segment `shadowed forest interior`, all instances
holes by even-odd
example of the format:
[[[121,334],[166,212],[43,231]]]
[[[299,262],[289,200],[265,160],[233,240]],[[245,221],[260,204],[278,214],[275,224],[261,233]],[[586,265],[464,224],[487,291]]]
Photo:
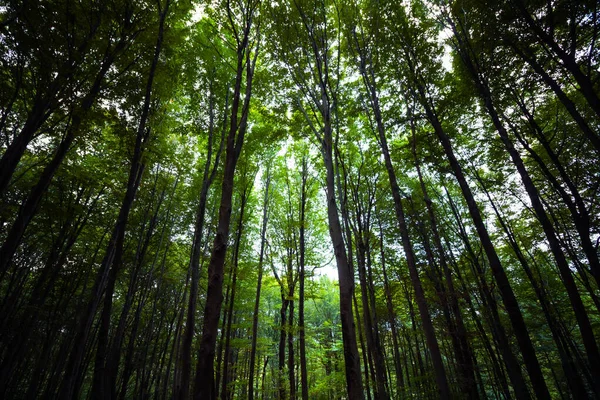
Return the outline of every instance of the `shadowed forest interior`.
[[[600,399],[600,49],[600,3],[590,0],[280,0],[4,0],[0,10],[0,399],[195,399],[351,399]]]

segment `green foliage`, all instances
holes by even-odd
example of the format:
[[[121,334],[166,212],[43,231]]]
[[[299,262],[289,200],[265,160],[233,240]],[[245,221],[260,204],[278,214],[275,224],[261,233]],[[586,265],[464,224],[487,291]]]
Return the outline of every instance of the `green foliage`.
[[[431,358],[403,249],[387,171],[381,151],[380,128],[387,141],[419,274],[453,396],[462,399],[463,371],[457,349],[457,323],[463,322],[480,398],[515,397],[504,359],[510,351],[522,363],[519,344],[453,166],[435,131],[440,128],[448,137],[517,300],[552,398],[594,395],[594,371],[564,282],[528,194],[486,108],[492,102],[539,195],[569,266],[595,337],[600,337],[600,301],[593,263],[600,238],[600,215],[598,211],[599,151],[584,126],[597,136],[600,116],[591,98],[599,94],[598,5],[591,1],[394,1],[299,0],[260,3],[250,40],[258,55],[251,91],[244,80],[239,90],[251,92],[247,131],[235,173],[231,219],[225,268],[222,312],[216,344],[215,370],[222,373],[227,311],[232,309],[227,385],[233,398],[247,398],[250,351],[256,350],[255,395],[270,399],[291,391],[290,372],[300,397],[300,332],[305,332],[309,399],[341,399],[347,391],[339,293],[328,226],[322,136],[326,120],[331,122],[337,205],[342,220],[344,241],[354,274],[355,320],[363,378],[374,396],[376,352],[381,349],[389,398],[437,398]],[[4,158],[16,153],[21,133],[34,126],[13,171],[0,198],[0,243],[8,243],[14,223],[73,125],[77,136],[42,193],[6,270],[0,272],[0,396],[7,398],[58,398],[86,304],[97,295],[99,308],[93,316],[74,398],[91,396],[103,294],[94,292],[102,265],[126,190],[157,39],[160,13],[168,2],[54,0],[43,2],[7,1],[0,9],[0,152]],[[238,59],[245,72],[252,57],[241,57],[239,20],[247,10],[248,2],[171,1],[152,89],[141,162],[145,165],[125,228],[121,267],[115,281],[108,345],[116,343],[117,328],[122,325],[123,341],[117,367],[117,393],[124,398],[175,397],[182,369],[180,349],[190,290],[190,255],[205,170],[216,172],[207,197],[205,225],[200,242],[200,284],[191,359],[195,369],[203,325],[209,265],[217,226]],[[256,349],[251,348],[252,324],[259,269],[263,198],[267,177],[271,180]],[[233,254],[243,192],[247,195],[240,242],[235,301],[231,302]],[[300,227],[305,231],[304,327],[299,325]],[[294,368],[289,370],[290,347],[279,348],[281,333],[291,338]],[[510,342],[504,349],[498,339],[500,323]],[[86,100],[97,82],[99,91],[86,109]],[[304,223],[300,219],[303,194],[306,198]],[[369,328],[378,343],[368,343]],[[103,63],[112,58],[100,80]],[[523,367],[527,388],[533,389]],[[590,95],[582,80],[590,81]]]

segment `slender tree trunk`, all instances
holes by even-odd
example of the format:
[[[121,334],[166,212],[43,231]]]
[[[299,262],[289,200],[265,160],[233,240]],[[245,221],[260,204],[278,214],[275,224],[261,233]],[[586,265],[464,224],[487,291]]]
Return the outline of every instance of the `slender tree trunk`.
[[[190,263],[191,276],[190,291],[188,302],[186,325],[182,341],[181,354],[181,365],[180,386],[175,395],[175,400],[187,400],[189,397],[191,377],[191,363],[192,343],[194,335],[199,282],[200,276],[200,258],[203,245],[203,235],[207,201],[210,187],[215,177],[219,165],[225,137],[225,131],[221,135],[220,143],[213,163],[212,157],[214,134],[214,102],[213,83],[211,80],[209,99],[209,134],[206,148],[207,152],[203,175],[203,180],[198,203]],[[224,112],[224,119],[223,127],[226,128],[227,118],[227,96]]]
[[[484,270],[475,251],[471,245],[466,231],[461,219],[457,208],[449,194],[446,190],[451,209],[459,228],[459,234],[470,257],[470,263],[473,275],[476,279],[476,283],[481,294],[481,300],[486,310],[493,339],[496,342],[510,380],[518,398],[528,399],[530,396],[525,379],[522,373],[520,364],[513,352],[505,329],[501,321],[495,296],[486,279]]]
[[[318,36],[310,27],[312,23],[305,11],[299,4],[295,3],[296,8],[308,33],[312,52],[312,57],[316,67],[316,83],[318,87],[318,92],[313,99],[319,112],[323,130],[316,130],[307,114],[307,120],[320,144],[320,149],[326,173],[326,202],[329,231],[337,267],[338,273],[340,300],[340,310],[346,382],[346,386],[349,400],[360,400],[364,398],[358,351],[352,306],[352,301],[354,289],[354,273],[348,261],[340,220],[336,196],[335,172],[333,155],[334,145],[332,134],[332,113],[331,95],[336,96],[332,92],[329,79],[329,69],[328,38],[324,36]]]
[[[415,293],[417,304],[423,325],[424,332],[426,337],[427,344],[431,354],[434,367],[436,380],[438,387],[438,393],[441,399],[448,399],[452,396],[448,384],[446,374],[435,333],[416,266],[415,258],[408,232],[399,188],[389,152],[382,122],[378,123],[379,141],[384,158],[394,202],[395,211],[401,234],[403,248],[406,256],[410,277]],[[379,109],[376,96],[373,109]],[[381,113],[375,110],[376,115]],[[377,119],[382,121],[380,115]]]
[[[223,297],[222,291],[225,255],[226,255],[230,221],[235,167],[241,151],[247,126],[247,120],[252,84],[252,80],[258,49],[255,49],[254,58],[251,57],[251,49],[249,43],[249,37],[252,24],[252,20],[257,4],[253,3],[246,5],[248,9],[243,28],[243,36],[237,44],[237,64],[229,131],[226,142],[226,155],[224,168],[217,230],[208,269],[208,284],[204,314],[203,326],[194,387],[194,400],[216,400],[216,389],[214,385],[214,362],[218,323]],[[245,67],[246,86],[241,118],[238,118],[244,69]]]
[[[114,289],[114,280],[120,266],[125,230],[130,211],[139,185],[144,167],[142,160],[143,147],[149,135],[149,130],[146,125],[149,116],[153,82],[162,46],[165,21],[171,0],[167,0],[164,8],[161,12],[156,46],[145,90],[144,102],[137,131],[136,142],[127,185],[127,189],[113,233],[107,249],[105,257],[100,267],[92,292],[92,297],[88,303],[86,311],[81,317],[73,345],[73,349],[66,363],[65,374],[60,391],[60,398],[67,399],[78,397],[78,383],[85,351],[86,344],[95,315],[105,288],[107,289],[105,296],[108,298],[105,303],[102,319],[104,326],[99,341],[98,348],[100,352],[105,351],[106,342],[101,338],[107,334],[112,301],[112,291],[108,290],[110,285]],[[103,371],[102,360],[98,360],[98,371],[95,380],[95,386],[98,390],[93,394],[99,398],[103,395]]]
[[[552,336],[557,348],[563,370],[567,378],[567,382],[570,390],[579,399],[584,399],[588,397],[582,380],[577,371],[578,369],[574,363],[568,351],[563,344],[563,340],[562,335],[559,330],[560,322],[555,319],[551,311],[548,303],[546,299],[547,295],[540,286],[534,276],[529,264],[517,243],[516,239],[512,231],[502,217],[499,211],[485,187],[480,177],[477,174],[476,177],[485,192],[502,228],[507,236],[508,241],[530,281],[540,304]]]
[[[495,127],[520,176],[533,208],[544,232],[555,260],[577,320],[592,372],[594,376],[595,390],[600,393],[600,353],[589,318],[567,260],[558,240],[554,227],[548,216],[540,198],[539,192],[532,180],[526,168],[520,155],[512,143],[505,128],[501,122],[492,99],[492,95],[488,84],[481,75],[477,62],[470,53],[468,42],[465,42],[461,54],[465,63],[473,78]],[[544,381],[537,359],[534,365],[529,366],[533,387],[539,397],[549,398],[549,392],[543,388]]]
[[[88,53],[99,31],[101,19],[100,17],[105,10],[105,6],[102,3],[97,11],[98,15],[80,44],[74,49],[74,53],[63,62],[57,70],[51,82],[43,82],[36,87],[34,102],[25,122],[19,133],[6,149],[0,160],[0,198],[4,195],[18,164],[25,153],[27,146],[39,131],[42,126],[60,105],[61,91],[70,90],[67,82],[71,82],[77,69],[80,68],[82,60],[86,60],[90,57]],[[108,48],[105,55],[111,55]],[[126,21],[127,25],[133,21]],[[102,64],[101,69],[106,65]]]
[[[407,228],[401,196],[394,168],[391,161],[378,96],[373,75],[368,73],[366,65],[367,61],[363,55],[360,68],[363,81],[368,92],[371,106],[375,117],[378,141],[383,155],[394,203],[394,209],[400,230],[403,248],[407,261],[411,282],[415,291],[415,295],[428,347],[431,353],[440,399],[450,399],[451,393],[434,329],[426,302],[419,275],[416,266],[414,252]]]
[[[117,327],[113,335],[112,343],[108,350],[105,367],[106,375],[105,380],[106,392],[110,393],[110,398],[117,399],[117,381],[123,343],[130,311],[133,306],[135,295],[138,290],[138,278],[142,269],[145,256],[146,256],[150,242],[155,230],[161,205],[164,199],[165,190],[163,190],[158,201],[155,211],[150,220],[144,241],[140,238],[133,268],[131,272],[130,281]],[[137,331],[138,327],[133,325],[132,330]]]
[[[113,50],[107,54],[89,92],[82,100],[81,104],[73,113],[70,124],[65,136],[61,141],[49,163],[44,169],[39,179],[20,208],[17,216],[0,250],[0,281],[8,269],[27,227],[38,210],[41,201],[56,173],[80,132],[82,123],[92,107],[101,91],[104,79],[115,59],[125,47],[125,41],[120,41]]]
[[[380,234],[380,258],[384,282],[384,291],[386,299],[386,303],[388,314],[388,323],[390,323],[393,348],[394,363],[396,378],[396,384],[399,392],[402,393],[405,384],[402,369],[399,343],[398,342],[398,335],[396,321],[396,316],[393,305],[393,301],[387,273],[386,266],[382,227],[380,222],[379,226]]]
[[[223,371],[221,397],[222,400],[227,400],[230,394],[228,386],[230,373],[229,368],[232,360],[230,360],[231,354],[230,342],[231,338],[232,321],[235,304],[235,298],[237,286],[237,274],[239,259],[239,253],[242,237],[244,221],[244,215],[249,187],[245,187],[243,190],[240,201],[240,209],[234,248],[232,273],[231,292],[228,311],[227,309],[227,324],[224,332],[225,338],[225,343],[223,367]]]
[[[333,166],[331,125],[328,110],[325,117],[325,129],[324,140],[322,144],[322,152],[326,169],[327,209],[329,228],[338,270],[340,294],[340,310],[342,325],[342,331],[348,395],[350,400],[359,400],[363,398],[362,389],[362,382],[358,357],[358,353],[352,308],[352,295],[354,287],[353,273],[350,269],[345,248],[335,195],[334,171]]]
[[[507,313],[510,319],[526,366],[537,394],[540,398],[547,399],[549,395],[529,333],[510,283],[494,247],[476,202],[459,163],[454,154],[451,143],[428,100],[423,85],[418,85],[419,98],[426,112],[427,117],[432,125],[437,136],[443,148],[466,201],[469,211],[484,250],[487,257],[503,301]]]
[[[269,193],[271,178],[270,166],[267,166],[265,190],[263,201],[263,210],[261,234],[261,241],[258,268],[257,288],[256,293],[253,312],[252,329],[251,348],[249,369],[248,382],[248,400],[254,400],[254,375],[256,359],[256,347],[258,335],[258,326],[260,298],[262,283],[262,278],[264,267],[264,258],[266,242],[266,232],[268,220],[268,213]]]
[[[579,85],[579,90],[583,95],[591,109],[600,117],[600,98],[595,90],[595,86],[590,77],[584,74],[577,62],[575,53],[566,51],[555,41],[553,37],[544,30],[534,19],[526,8],[526,3],[522,0],[515,0],[516,7],[520,12],[523,18],[527,24],[540,40],[542,45],[547,47],[552,50],[559,59],[563,67],[570,72],[572,76]]]
[[[305,296],[305,252],[306,242],[305,236],[307,193],[307,181],[308,177],[307,162],[306,154],[302,159],[301,179],[302,181],[301,188],[299,232],[299,303],[298,318],[299,340],[300,364],[301,396],[303,400],[308,400],[309,393],[308,388],[308,379],[306,349],[306,335],[304,314]]]
[[[365,345],[363,337],[363,332],[362,325],[359,317],[357,320],[357,325],[358,339],[361,351],[362,357],[362,361],[364,366],[365,384],[365,389],[367,397],[367,400],[371,400],[371,388],[370,384],[371,380],[370,368],[370,364],[368,360],[368,352]],[[360,315],[358,305],[355,292],[353,298],[354,310],[357,315]]]
[[[285,380],[284,376],[285,358],[285,349],[287,310],[289,304],[285,297],[285,289],[281,286],[281,297],[282,303],[279,314],[280,324],[279,329],[278,360],[277,382],[278,386],[278,399],[282,400],[286,399]]]
[[[474,357],[467,338],[467,333],[459,306],[457,297],[450,269],[446,260],[446,256],[442,244],[438,228],[437,219],[421,172],[420,163],[417,154],[414,122],[411,118],[411,128],[413,136],[412,145],[413,154],[418,177],[428,214],[432,232],[434,244],[436,248],[440,265],[441,265],[447,288],[445,296],[453,317],[452,326],[453,324],[452,341],[456,351],[461,375],[461,380],[462,391],[469,399],[478,399],[479,395],[477,389],[473,363]]]
[[[144,102],[136,139],[136,150],[132,159],[128,182],[126,199],[130,199],[127,204],[123,203],[125,207],[124,218],[122,226],[117,237],[113,258],[107,265],[108,271],[108,280],[104,297],[104,303],[100,320],[100,326],[94,371],[92,391],[92,398],[100,400],[105,399],[111,400],[116,394],[116,380],[114,385],[110,385],[110,376],[118,372],[107,370],[109,366],[107,357],[109,342],[109,332],[113,301],[113,295],[118,275],[123,266],[123,250],[127,220],[138,188],[140,184],[145,166],[142,160],[142,155],[150,134],[150,129],[146,127],[150,111],[153,84],[155,77],[163,42],[166,18],[169,10],[170,0],[166,0],[164,8],[159,8],[159,25],[154,53],[145,89]]]
[[[591,128],[585,119],[577,109],[575,104],[567,95],[560,86],[542,67],[529,52],[520,48],[518,44],[511,41],[507,42],[519,56],[533,68],[533,69],[552,90],[584,134],[588,139],[594,148],[596,154],[600,155],[600,135]]]
[[[572,195],[569,195],[550,171],[548,167],[535,150],[531,148],[525,139],[514,128],[513,132],[521,144],[528,152],[540,167],[556,191],[558,191],[565,204],[571,213],[572,219],[580,238],[581,245],[590,265],[590,270],[598,285],[600,285],[600,262],[597,251],[590,237],[590,227],[591,225],[589,212],[583,200],[579,191],[560,161],[557,154],[553,151],[545,137],[541,128],[527,109],[522,101],[516,100],[521,110],[526,117],[534,133],[557,169],[561,178],[565,183]]]
[[[294,312],[293,287],[291,286],[289,294],[289,311],[288,316],[287,327],[288,363],[288,377],[290,389],[290,393],[289,400],[296,400],[296,393],[295,364],[294,339],[293,328],[294,316]]]

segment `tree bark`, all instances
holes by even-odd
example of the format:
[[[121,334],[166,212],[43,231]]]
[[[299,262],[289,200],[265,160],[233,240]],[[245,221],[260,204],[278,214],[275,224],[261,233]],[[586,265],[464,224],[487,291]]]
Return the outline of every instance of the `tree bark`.
[[[206,212],[206,206],[209,190],[215,177],[219,165],[225,137],[225,132],[222,132],[219,146],[213,163],[212,157],[214,132],[214,103],[213,84],[211,80],[209,99],[209,134],[206,148],[207,154],[204,168],[202,185],[198,202],[190,262],[191,277],[190,290],[188,301],[187,316],[185,329],[182,341],[181,354],[181,365],[180,386],[175,395],[175,400],[187,400],[189,397],[191,377],[191,363],[192,343],[194,335],[197,303],[200,274],[200,257],[203,244],[202,237],[203,239],[204,224]],[[227,119],[227,99],[224,111],[224,128],[226,127]]]
[[[234,174],[237,161],[240,155],[247,126],[248,108],[250,100],[253,74],[258,48],[252,59],[249,38],[253,19],[257,4],[251,3],[246,5],[248,9],[245,17],[242,37],[238,38],[237,49],[237,64],[229,130],[226,142],[226,154],[221,193],[218,223],[211,256],[208,268],[208,284],[203,324],[193,395],[195,400],[216,400],[216,389],[214,385],[214,360],[218,323],[223,297],[222,291],[223,279],[223,271],[229,233]],[[241,118],[238,119],[244,69],[246,78],[246,86]],[[228,13],[232,12],[228,2]]]

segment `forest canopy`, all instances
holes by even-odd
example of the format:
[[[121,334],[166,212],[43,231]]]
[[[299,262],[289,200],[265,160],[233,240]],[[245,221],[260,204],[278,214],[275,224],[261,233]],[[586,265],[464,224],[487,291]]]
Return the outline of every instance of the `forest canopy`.
[[[600,92],[600,3],[589,0],[290,0],[272,1],[250,0],[5,0],[0,5],[0,399],[282,399],[600,399]]]

